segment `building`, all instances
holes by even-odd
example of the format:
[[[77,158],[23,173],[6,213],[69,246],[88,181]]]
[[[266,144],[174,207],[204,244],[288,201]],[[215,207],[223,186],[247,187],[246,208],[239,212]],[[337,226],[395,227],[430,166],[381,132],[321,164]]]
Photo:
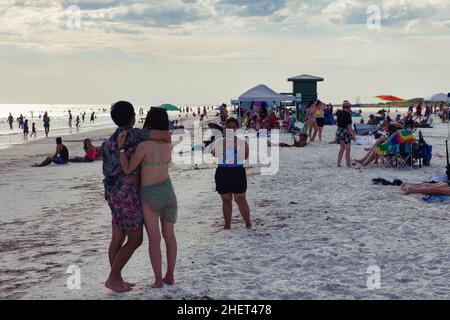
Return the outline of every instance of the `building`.
[[[324,78],[319,77],[305,74],[298,76],[289,78],[288,81],[293,83],[293,88],[292,95],[296,96],[301,95],[301,102],[297,102],[296,108],[298,112],[302,107],[304,108],[309,102],[318,100],[317,83],[324,81]]]

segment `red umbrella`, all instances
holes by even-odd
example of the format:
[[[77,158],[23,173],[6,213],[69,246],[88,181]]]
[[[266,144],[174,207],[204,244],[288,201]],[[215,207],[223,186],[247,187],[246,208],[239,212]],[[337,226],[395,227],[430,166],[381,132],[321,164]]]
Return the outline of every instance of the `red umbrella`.
[[[405,100],[391,95],[380,95],[375,97],[381,100],[392,102],[401,102]]]

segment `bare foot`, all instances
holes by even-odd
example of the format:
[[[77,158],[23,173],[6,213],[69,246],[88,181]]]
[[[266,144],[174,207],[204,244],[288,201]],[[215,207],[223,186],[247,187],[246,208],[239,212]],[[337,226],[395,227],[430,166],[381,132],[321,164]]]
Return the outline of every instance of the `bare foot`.
[[[246,223],[246,229],[251,230],[252,228],[252,224],[250,223]]]
[[[125,286],[132,288],[136,286],[136,284],[134,283],[124,282]]]
[[[170,285],[174,285],[175,282],[174,277],[173,275],[167,275],[167,273],[163,280],[164,283]]]
[[[133,289],[130,287],[126,286],[124,282],[118,281],[114,281],[110,279],[109,279],[105,282],[105,286],[109,289],[117,293],[122,293],[131,291]]]
[[[231,229],[231,225],[225,225],[223,229],[226,230],[230,230]]]
[[[162,288],[164,287],[164,284],[161,280],[160,282],[156,282],[150,286],[152,287],[150,288],[159,288],[157,289]]]

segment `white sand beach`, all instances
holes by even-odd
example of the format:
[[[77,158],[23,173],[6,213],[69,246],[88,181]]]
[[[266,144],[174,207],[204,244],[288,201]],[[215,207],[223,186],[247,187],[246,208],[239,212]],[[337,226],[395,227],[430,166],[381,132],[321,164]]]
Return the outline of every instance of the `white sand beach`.
[[[441,171],[445,164],[445,149],[446,125],[436,124],[436,128],[423,130],[426,141],[433,146],[433,158],[431,167],[412,170],[383,169],[375,166],[361,170],[336,168],[337,146],[326,143],[334,139],[335,127],[325,127],[324,142],[311,144],[304,148],[281,148],[280,153],[280,170],[276,176],[261,176],[257,167],[248,169],[249,183],[248,195],[254,227],[251,231],[246,230],[235,206],[232,230],[224,232],[220,198],[214,191],[214,167],[195,168],[190,166],[172,168],[171,173],[179,203],[179,217],[176,227],[179,249],[176,271],[176,285],[157,290],[149,288],[153,277],[145,240],[124,270],[124,279],[138,283],[132,292],[116,295],[103,286],[109,271],[107,253],[110,237],[110,211],[103,197],[101,162],[34,168],[29,167],[54,151],[54,139],[19,145],[0,151],[0,193],[2,197],[0,213],[0,299],[335,299],[450,299],[450,233],[449,214],[450,204],[427,204],[418,195],[401,196],[398,187],[372,185],[371,179],[381,176],[425,179]],[[68,136],[63,139],[73,155],[82,155],[82,140],[89,136],[97,146],[112,133],[112,128]],[[81,267],[81,290],[69,290],[65,284],[69,275],[65,272],[71,264]],[[381,288],[373,291],[367,288],[368,266],[378,266],[381,270]],[[364,146],[353,146],[352,158],[364,156]],[[291,136],[285,133],[281,140],[290,143]]]

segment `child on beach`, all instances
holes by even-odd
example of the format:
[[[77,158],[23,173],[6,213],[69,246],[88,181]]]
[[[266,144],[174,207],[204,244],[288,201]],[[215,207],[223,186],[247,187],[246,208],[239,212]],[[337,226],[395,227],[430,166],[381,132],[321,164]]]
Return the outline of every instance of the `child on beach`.
[[[120,161],[120,152],[118,144],[118,137],[122,132],[126,132],[126,141],[121,149],[129,158],[133,155],[139,143],[148,140],[150,137],[170,142],[171,138],[167,131],[147,130],[133,129],[136,119],[133,105],[125,101],[119,101],[111,107],[111,118],[118,127],[111,137],[102,145],[105,197],[112,212],[112,237],[108,253],[111,271],[105,284],[106,287],[116,292],[126,292],[132,290],[133,284],[125,282],[122,277],[122,270],[137,248],[143,243],[143,216],[139,184],[139,169],[127,174],[122,169]]]
[[[249,156],[249,147],[246,141],[239,141],[235,135],[233,140],[232,136],[230,141],[230,137],[218,140],[212,152],[214,156],[219,159],[219,165],[215,173],[216,190],[222,198],[222,207],[225,224],[224,229],[231,229],[232,211],[232,200],[234,199],[238,206],[241,214],[245,222],[247,229],[251,229],[250,209],[246,199],[247,185],[247,180],[246,171],[244,165]],[[234,118],[229,118],[226,123],[227,135],[231,131],[235,131],[239,129],[239,122]],[[244,148],[240,149],[240,143],[244,143]]]
[[[125,173],[129,173],[141,167],[141,188],[140,190],[145,224],[149,240],[149,254],[155,277],[153,288],[162,288],[164,284],[174,285],[174,274],[177,252],[177,244],[174,229],[174,225],[177,219],[177,211],[178,207],[176,197],[170,177],[168,172],[171,160],[172,145],[168,142],[157,139],[153,139],[140,143],[130,160],[122,150],[127,139],[125,133],[120,133],[118,140],[118,145],[121,150],[120,158],[122,167]],[[154,129],[169,132],[169,118],[166,110],[154,107],[149,111],[144,125],[144,129]],[[166,247],[167,253],[167,270],[164,279],[162,275],[162,261],[160,244],[161,240],[161,234],[159,226],[159,222],[161,222],[162,232]]]
[[[35,139],[36,137],[37,132],[36,125],[33,121],[32,126],[32,132],[30,136],[30,138],[34,136]]]

